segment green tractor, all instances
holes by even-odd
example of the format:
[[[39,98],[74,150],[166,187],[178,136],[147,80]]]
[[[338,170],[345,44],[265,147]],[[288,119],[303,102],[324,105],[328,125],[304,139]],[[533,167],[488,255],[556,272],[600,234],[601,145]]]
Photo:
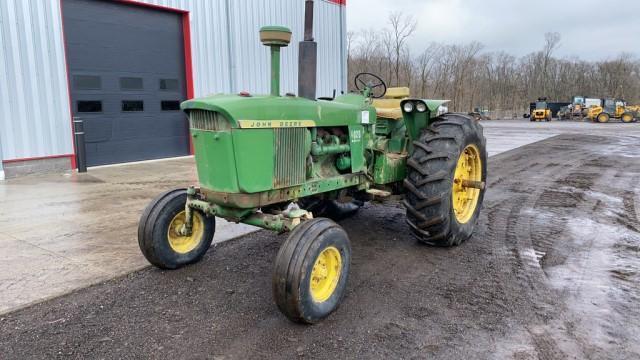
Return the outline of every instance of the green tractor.
[[[487,168],[486,142],[480,125],[466,114],[442,113],[444,101],[409,98],[408,88],[390,88],[376,75],[364,73],[355,77],[356,92],[322,100],[315,97],[316,44],[312,37],[313,1],[306,0],[305,40],[300,42],[298,96],[280,96],[280,50],[290,42],[291,32],[283,27],[270,26],[260,29],[261,42],[271,48],[271,95],[238,94],[210,96],[186,101],[181,106],[188,116],[199,181],[198,186],[168,191],[151,202],[144,211],[139,224],[138,237],[141,251],[150,263],[162,269],[176,269],[200,260],[209,248],[215,231],[215,217],[252,225],[280,233],[289,232],[276,257],[272,281],[274,299],[281,312],[294,322],[315,323],[324,318],[337,308],[345,292],[352,254],[348,234],[331,217],[351,214],[364,201],[403,198],[409,230],[418,241],[435,246],[452,246],[460,244],[471,236],[483,201]]]

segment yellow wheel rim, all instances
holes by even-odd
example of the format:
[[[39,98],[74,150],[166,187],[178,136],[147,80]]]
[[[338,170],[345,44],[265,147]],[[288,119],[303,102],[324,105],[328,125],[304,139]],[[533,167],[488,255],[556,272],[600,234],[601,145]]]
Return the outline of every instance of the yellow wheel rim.
[[[186,221],[186,214],[184,209],[173,218],[169,226],[167,236],[170,247],[176,252],[182,254],[188,253],[197,247],[200,243],[203,237],[204,229],[202,215],[197,212],[193,211],[193,222],[192,231],[190,236],[184,236],[182,231]]]
[[[462,152],[458,160],[454,176],[452,191],[452,198],[454,214],[457,221],[462,224],[467,223],[472,217],[476,209],[480,195],[480,189],[468,186],[468,181],[478,182],[482,182],[482,162],[479,149],[474,145],[468,145]]]
[[[633,118],[631,115],[627,114],[626,114],[622,116],[622,121],[625,122],[630,122],[634,119]]]
[[[312,297],[315,302],[323,302],[330,298],[337,286],[341,275],[342,260],[341,255],[338,249],[332,246],[326,248],[320,253],[315,262],[311,273],[310,286],[310,292]]]
[[[608,117],[606,115],[602,114],[603,115],[599,115],[597,119],[598,121],[599,122],[604,123],[608,121]]]

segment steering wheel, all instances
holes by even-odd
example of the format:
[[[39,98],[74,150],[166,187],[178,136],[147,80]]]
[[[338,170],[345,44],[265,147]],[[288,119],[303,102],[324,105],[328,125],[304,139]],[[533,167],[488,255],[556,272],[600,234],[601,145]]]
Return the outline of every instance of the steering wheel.
[[[384,81],[379,77],[371,73],[363,72],[356,75],[354,80],[356,89],[366,95],[365,90],[370,90],[368,95],[374,98],[382,98],[386,93],[387,87]]]

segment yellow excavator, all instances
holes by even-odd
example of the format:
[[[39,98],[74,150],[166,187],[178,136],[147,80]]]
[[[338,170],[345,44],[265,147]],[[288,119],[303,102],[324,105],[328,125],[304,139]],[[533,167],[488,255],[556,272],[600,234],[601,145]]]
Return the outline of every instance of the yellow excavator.
[[[629,123],[633,122],[637,115],[640,108],[639,106],[628,106],[624,100],[620,99],[612,99],[603,99],[603,106],[593,106],[588,109],[587,117],[592,121],[596,121],[600,123],[607,123],[611,118],[618,119],[625,123]]]

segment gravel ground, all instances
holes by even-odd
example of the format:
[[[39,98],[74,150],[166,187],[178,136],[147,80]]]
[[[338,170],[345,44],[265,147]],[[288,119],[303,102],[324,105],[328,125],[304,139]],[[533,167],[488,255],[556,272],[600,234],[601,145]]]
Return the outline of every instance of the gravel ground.
[[[475,236],[459,247],[444,249],[420,245],[409,235],[402,208],[396,204],[368,204],[355,217],[341,222],[352,240],[353,260],[347,294],[340,308],[325,321],[313,326],[291,324],[279,313],[271,298],[271,274],[273,259],[285,237],[262,231],[213,247],[201,263],[173,272],[150,268],[15,312],[0,318],[0,359],[48,358],[204,358],[227,359],[268,358],[484,358],[547,359],[584,358],[636,359],[640,357],[640,276],[640,184],[640,142],[638,138],[583,135],[561,135],[489,158],[489,187]]]

